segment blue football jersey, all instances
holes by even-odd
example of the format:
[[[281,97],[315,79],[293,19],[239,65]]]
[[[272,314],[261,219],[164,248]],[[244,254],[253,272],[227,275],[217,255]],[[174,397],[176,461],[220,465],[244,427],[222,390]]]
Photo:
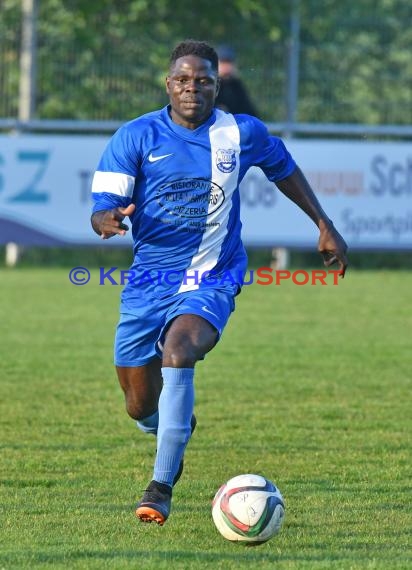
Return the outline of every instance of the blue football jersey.
[[[134,257],[130,273],[131,279],[124,289],[123,299],[131,300],[144,294],[161,297],[207,286],[213,276],[220,276],[240,288],[247,263],[246,255],[241,239],[240,200],[239,185],[249,168],[259,166],[270,180],[276,182],[292,174],[296,165],[280,138],[270,135],[262,121],[248,115],[234,115],[215,109],[208,120],[195,130],[185,128],[171,121],[168,106],[160,110],[144,115],[123,125],[110,140],[97,167],[92,184],[93,212],[135,204],[136,209],[131,217]]]

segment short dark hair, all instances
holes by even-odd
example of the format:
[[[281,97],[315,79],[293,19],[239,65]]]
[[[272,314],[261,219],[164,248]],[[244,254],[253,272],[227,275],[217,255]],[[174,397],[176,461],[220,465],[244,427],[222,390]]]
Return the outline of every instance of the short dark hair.
[[[205,59],[211,62],[213,70],[218,71],[218,55],[214,48],[206,42],[188,39],[181,42],[175,47],[170,56],[170,66],[172,67],[178,58],[186,56],[193,55]]]

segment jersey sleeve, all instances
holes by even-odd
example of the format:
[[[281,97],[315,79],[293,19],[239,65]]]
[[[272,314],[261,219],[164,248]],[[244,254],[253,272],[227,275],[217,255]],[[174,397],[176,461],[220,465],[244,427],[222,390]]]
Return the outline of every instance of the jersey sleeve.
[[[118,130],[110,140],[101,157],[93,177],[92,186],[93,213],[102,210],[111,209],[117,207],[126,207],[131,203],[138,169],[141,161],[128,125],[125,125]]]
[[[253,121],[254,129],[254,140],[257,141],[256,148],[255,166],[260,167],[270,181],[276,182],[281,180],[292,174],[296,168],[296,163],[287,149],[283,141],[278,137],[270,135],[265,125],[260,120],[256,119]]]

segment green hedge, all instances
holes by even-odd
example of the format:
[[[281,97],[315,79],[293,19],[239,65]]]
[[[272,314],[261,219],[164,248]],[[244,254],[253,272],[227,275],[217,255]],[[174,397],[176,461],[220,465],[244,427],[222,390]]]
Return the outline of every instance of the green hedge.
[[[22,248],[18,267],[73,267],[77,266],[96,267],[109,267],[114,266],[125,269],[131,265],[132,253],[130,248],[114,248],[103,246],[97,247],[82,247],[48,248],[44,247]],[[412,253],[408,251],[400,252],[375,251],[371,252],[349,252],[350,267],[354,269],[412,269]],[[318,253],[305,251],[290,251],[290,267],[297,268],[305,268],[310,267],[317,268],[322,267],[322,261]],[[250,268],[270,265],[273,259],[272,248],[248,249],[249,263]],[[0,267],[5,267],[5,248],[3,245],[0,249]]]

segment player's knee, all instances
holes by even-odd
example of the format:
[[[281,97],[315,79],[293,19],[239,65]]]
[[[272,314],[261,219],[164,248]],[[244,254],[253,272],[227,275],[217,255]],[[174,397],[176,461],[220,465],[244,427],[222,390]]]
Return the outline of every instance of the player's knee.
[[[126,406],[125,404],[127,414],[133,419],[137,421],[139,418],[143,417],[141,414],[140,408],[135,404],[131,402],[129,402],[126,398]]]
[[[180,346],[171,346],[164,350],[163,357],[163,366],[171,367],[176,368],[193,368],[195,364],[203,355],[199,354],[199,351],[193,347],[185,345],[184,347]]]
[[[129,416],[134,420],[138,421],[143,419],[151,415],[154,410],[153,405],[149,406],[143,402],[139,401],[132,397],[129,397],[126,393],[125,403],[126,411]]]

